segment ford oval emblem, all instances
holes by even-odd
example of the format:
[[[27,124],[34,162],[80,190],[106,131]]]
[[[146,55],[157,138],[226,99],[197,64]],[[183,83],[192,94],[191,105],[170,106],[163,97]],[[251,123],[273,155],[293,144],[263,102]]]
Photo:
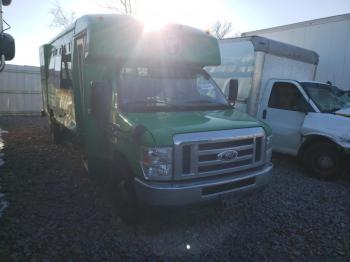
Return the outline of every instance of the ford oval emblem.
[[[234,161],[237,157],[238,156],[238,152],[234,150],[227,150],[222,152],[217,155],[217,159],[220,160],[224,162],[230,162]]]

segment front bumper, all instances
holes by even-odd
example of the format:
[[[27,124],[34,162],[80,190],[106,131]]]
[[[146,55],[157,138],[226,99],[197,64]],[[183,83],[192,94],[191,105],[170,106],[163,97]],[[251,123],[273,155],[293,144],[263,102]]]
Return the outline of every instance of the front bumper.
[[[143,181],[137,178],[134,180],[136,195],[140,201],[153,206],[177,206],[201,203],[202,202],[211,201],[217,199],[222,195],[229,193],[232,194],[236,193],[238,194],[257,189],[269,183],[271,176],[272,164],[268,163],[261,167],[251,170],[239,172],[221,177],[199,179],[195,181],[187,182],[189,181],[167,183]]]

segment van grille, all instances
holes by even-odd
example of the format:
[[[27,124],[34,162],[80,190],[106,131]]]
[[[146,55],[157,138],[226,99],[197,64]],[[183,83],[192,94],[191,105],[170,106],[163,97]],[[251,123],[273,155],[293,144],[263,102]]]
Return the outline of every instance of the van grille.
[[[174,153],[174,177],[176,180],[196,178],[200,177],[211,176],[241,171],[256,167],[264,163],[265,151],[264,153],[265,143],[265,131],[261,128],[249,128],[245,129],[229,130],[174,135],[175,148]],[[227,153],[229,156],[226,160]]]

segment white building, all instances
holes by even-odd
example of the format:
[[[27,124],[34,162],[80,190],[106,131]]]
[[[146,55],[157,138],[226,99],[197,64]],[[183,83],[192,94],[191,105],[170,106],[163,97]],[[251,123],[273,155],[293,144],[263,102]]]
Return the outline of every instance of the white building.
[[[316,80],[324,82],[330,81],[335,85],[345,90],[350,90],[350,14],[346,14],[329,17],[308,21],[282,26],[243,33],[242,36],[249,36],[256,35],[291,44],[315,51],[317,52],[320,57],[316,75]]]
[[[7,64],[4,71],[0,73],[0,115],[31,114],[39,114],[42,108],[42,104],[40,68],[32,66],[22,66]]]

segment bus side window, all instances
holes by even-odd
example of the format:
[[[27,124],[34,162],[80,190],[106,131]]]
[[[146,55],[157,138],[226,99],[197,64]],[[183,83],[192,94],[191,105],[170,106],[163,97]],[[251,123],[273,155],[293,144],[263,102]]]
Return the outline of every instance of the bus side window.
[[[49,62],[48,79],[48,83],[51,85],[49,86],[54,86],[55,74],[55,50],[56,49],[52,48],[50,57]]]
[[[72,79],[71,77],[72,73],[71,54],[68,54],[67,51],[66,46],[62,47],[61,65],[60,76],[61,88],[66,89],[71,89],[72,87]]]

